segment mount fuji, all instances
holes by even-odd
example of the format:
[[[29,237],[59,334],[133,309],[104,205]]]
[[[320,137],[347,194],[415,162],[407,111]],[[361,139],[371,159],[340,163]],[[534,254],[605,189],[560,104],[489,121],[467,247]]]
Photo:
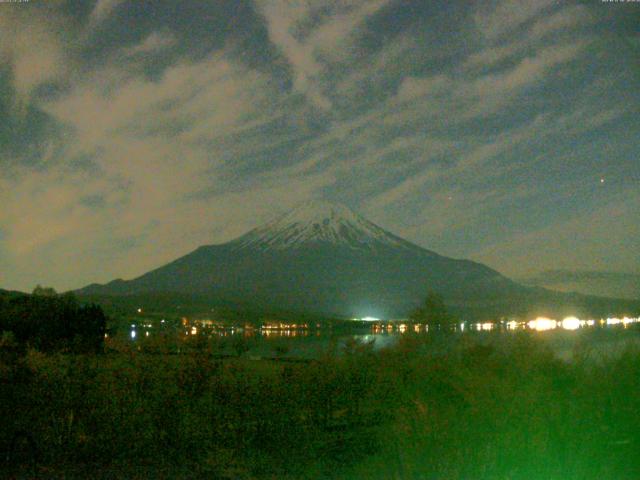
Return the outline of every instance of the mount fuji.
[[[155,294],[173,294],[196,295],[217,301],[248,303],[274,309],[360,317],[368,315],[386,318],[406,315],[430,290],[442,294],[449,305],[458,310],[468,309],[499,311],[505,315],[504,304],[530,303],[531,298],[540,296],[543,290],[519,285],[489,267],[472,261],[448,258],[409,242],[383,229],[342,205],[325,202],[307,202],[268,223],[224,244],[202,246],[181,258],[132,280],[116,280],[104,285],[93,284],[76,292],[81,295],[113,296]]]

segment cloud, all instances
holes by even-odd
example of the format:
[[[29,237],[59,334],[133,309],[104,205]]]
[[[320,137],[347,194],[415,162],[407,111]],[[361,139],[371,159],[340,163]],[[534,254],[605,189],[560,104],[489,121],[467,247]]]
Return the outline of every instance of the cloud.
[[[478,29],[484,37],[490,40],[495,40],[507,33],[511,32],[541,14],[541,12],[557,3],[553,0],[539,0],[535,1],[509,0],[504,0],[497,2],[493,2],[492,6],[488,7],[484,6],[475,14],[475,22]]]
[[[400,85],[397,94],[397,99],[401,102],[409,101],[426,96],[436,96],[442,93],[449,91],[451,82],[450,78],[443,74],[438,74],[428,77],[416,77],[410,76],[405,78]]]
[[[491,68],[503,62],[512,58],[527,48],[528,43],[524,41],[515,41],[504,45],[487,47],[468,56],[463,65],[464,70],[483,69]]]
[[[539,85],[549,74],[554,68],[571,61],[578,57],[584,50],[587,42],[577,42],[571,45],[555,46],[549,46],[538,50],[534,55],[524,58],[513,68],[499,72],[485,75],[475,79],[468,85],[461,86],[462,95],[468,95],[477,100],[475,104],[469,111],[468,115],[483,115],[494,112],[510,101],[524,90],[534,85]]]
[[[296,137],[285,131],[280,139],[264,129],[279,121],[286,105],[280,105],[268,77],[232,60],[223,50],[198,61],[183,59],[165,70],[161,77],[151,80],[135,69],[124,69],[116,63],[110,63],[77,79],[64,95],[39,102],[39,106],[68,132],[57,155],[49,161],[45,170],[35,171],[25,167],[10,176],[0,175],[2,193],[0,200],[7,208],[0,216],[3,249],[17,262],[44,257],[78,259],[92,254],[92,261],[76,265],[76,283],[62,283],[61,288],[77,287],[94,280],[99,270],[102,282],[116,276],[135,276],[156,265],[170,260],[198,245],[235,235],[253,226],[256,218],[265,218],[270,209],[267,199],[289,205],[316,195],[316,191],[335,180],[330,173],[278,176],[240,188],[227,184],[243,160],[249,162],[270,143],[285,142]],[[97,267],[108,259],[109,269]],[[119,245],[127,245],[126,252],[115,248]],[[256,216],[238,213],[252,210]]]
[[[115,138],[128,137],[142,139],[159,137],[188,142],[209,141],[229,135],[240,128],[245,128],[247,122],[270,116],[272,97],[268,94],[271,90],[267,77],[228,59],[224,54],[217,53],[197,62],[183,60],[166,69],[160,80],[150,80],[141,73],[111,64],[94,72],[82,81],[77,83],[68,95],[43,104],[44,110],[63,123],[72,127],[76,135],[76,149],[89,152],[108,147]]]
[[[93,215],[91,209],[77,201],[82,198],[97,191],[103,194],[108,205],[118,204],[121,200],[122,193],[114,189],[104,180],[93,178],[85,172],[75,172],[67,168],[62,171],[35,171],[21,170],[11,179],[1,179],[0,198],[4,207],[0,216],[0,223],[6,233],[3,239],[6,249],[18,256],[28,255],[38,248],[62,238],[69,239],[76,232],[95,232],[99,219]]]
[[[68,63],[64,49],[64,39],[61,33],[65,24],[63,19],[54,12],[46,9],[29,9],[29,14],[18,8],[14,10],[4,9],[0,15],[0,63],[8,64],[11,72],[12,86],[16,93],[16,105],[17,111],[24,113],[26,106],[33,91],[40,85],[57,80],[64,76]]]
[[[266,22],[271,42],[278,47],[286,59],[292,70],[294,90],[304,95],[311,104],[322,110],[327,110],[333,107],[323,83],[323,76],[326,72],[326,64],[343,62],[353,56],[351,41],[366,18],[377,13],[389,0],[362,0],[330,3],[314,0],[295,2],[289,2],[284,0],[258,1],[258,7]],[[314,19],[319,16],[320,20],[314,23]]]
[[[539,40],[552,33],[561,32],[565,33],[594,23],[594,18],[590,14],[587,8],[582,5],[574,5],[566,7],[550,16],[538,19],[531,27],[528,34],[529,39],[534,40]]]
[[[124,0],[97,0],[93,9],[90,15],[89,22],[89,28],[91,29],[95,28],[103,22],[112,15],[112,14],[120,5],[124,3]]]
[[[629,271],[640,266],[635,261],[629,262],[627,255],[630,244],[640,236],[640,196],[634,187],[617,191],[615,196],[596,209],[582,212],[570,218],[548,224],[541,228],[517,234],[490,244],[472,254],[475,259],[492,264],[509,274],[533,273],[548,269],[592,269],[604,271]],[[625,227],[624,235],[616,235],[611,232],[621,232],[620,225]]]
[[[533,55],[525,57],[512,67],[482,75],[450,75],[438,74],[426,77],[415,77],[411,76],[404,78],[398,89],[395,100],[403,104],[420,99],[429,103],[433,112],[449,111],[449,115],[459,107],[464,107],[464,117],[484,116],[495,112],[512,102],[519,95],[529,87],[542,84],[554,69],[575,59],[584,51],[588,43],[584,41],[568,45],[552,45],[537,49]]]
[[[146,37],[143,41],[136,45],[126,48],[124,52],[125,56],[134,56],[142,54],[149,54],[161,51],[169,48],[177,44],[177,38],[170,32],[153,32]]]
[[[565,7],[548,16],[536,18],[524,32],[510,41],[497,43],[491,42],[487,43],[481,42],[481,49],[473,53],[464,61],[463,66],[466,70],[493,68],[503,62],[511,60],[529,52],[533,49],[543,47],[546,39],[551,35],[558,34],[565,36],[569,34],[573,36],[572,41],[579,37],[576,32],[580,29],[593,23],[594,19],[584,6],[574,5]]]
[[[421,170],[407,177],[392,187],[373,196],[367,203],[368,210],[375,212],[382,212],[396,202],[400,202],[409,197],[419,195],[420,190],[425,192],[427,198],[432,197],[447,198],[445,204],[449,209],[455,205],[447,197],[455,195],[451,193],[467,185],[473,185],[475,180],[480,177],[487,181],[493,176],[487,170],[487,163],[514,148],[521,143],[544,135],[544,121],[538,117],[524,126],[502,132],[496,138],[481,142],[470,140],[449,140],[425,137],[421,139],[421,144],[427,154],[420,157],[420,162],[423,166]],[[443,164],[433,160],[448,156],[448,163]],[[488,190],[494,190],[492,185]]]

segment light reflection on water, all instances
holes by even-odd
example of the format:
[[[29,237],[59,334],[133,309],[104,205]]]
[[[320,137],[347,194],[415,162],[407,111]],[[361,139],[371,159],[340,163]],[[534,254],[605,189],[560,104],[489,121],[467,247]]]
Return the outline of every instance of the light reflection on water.
[[[324,328],[311,328],[306,324],[291,325],[281,324],[258,328],[248,325],[241,327],[226,327],[189,321],[184,317],[181,326],[178,330],[169,330],[169,334],[176,334],[184,339],[195,338],[207,338],[221,342],[219,352],[233,354],[236,341],[246,342],[248,355],[264,357],[281,356],[308,358],[316,358],[328,350],[341,351],[359,345],[367,345],[375,351],[395,345],[404,335],[427,335],[430,327],[424,324],[411,324],[396,322],[381,322],[353,331],[334,331]],[[526,322],[513,320],[496,322],[464,323],[456,325],[453,329],[458,333],[475,332],[479,335],[491,335],[495,332],[531,331],[538,332],[565,331],[569,334],[581,330],[588,330],[594,327],[623,331],[632,324],[640,322],[640,318],[622,317],[613,317],[605,319],[581,319],[574,316],[568,316],[561,320],[544,317],[538,317]],[[166,323],[156,325],[148,323],[132,324],[129,337],[132,342],[153,340],[157,331],[168,332]],[[557,337],[546,334],[541,335],[549,341],[559,357],[570,359],[577,337],[573,335]],[[596,347],[609,351],[619,350],[621,345],[619,340],[602,342]],[[640,338],[636,335],[630,340],[640,343]]]
[[[621,326],[625,328],[632,324],[640,322],[640,317],[613,317],[598,320],[592,319],[580,319],[574,316],[567,316],[562,321],[545,317],[538,317],[527,322],[514,320],[508,321],[472,323],[460,323],[452,327],[454,331],[462,333],[466,330],[482,332],[497,331],[514,331],[521,330],[544,331],[559,329],[570,331],[597,326]],[[280,324],[276,326],[264,326],[257,328],[252,326],[238,327],[229,327],[205,325],[196,320],[191,325],[187,319],[183,317],[184,336],[190,336],[204,335],[211,336],[232,336],[276,338],[320,336],[327,333],[332,334],[330,329],[317,328],[310,330],[307,324],[294,325]],[[410,332],[419,333],[429,333],[429,325],[416,323],[412,324],[388,322],[378,322],[367,329],[372,333],[363,336],[377,338],[381,336],[403,334]],[[139,325],[131,324],[130,337],[136,339],[136,329],[144,329],[147,337],[153,328],[153,323],[144,323]]]

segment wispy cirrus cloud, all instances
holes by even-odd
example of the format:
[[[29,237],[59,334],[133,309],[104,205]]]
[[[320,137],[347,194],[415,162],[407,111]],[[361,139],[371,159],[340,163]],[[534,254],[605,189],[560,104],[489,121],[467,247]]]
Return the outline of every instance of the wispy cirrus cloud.
[[[473,254],[479,260],[493,264],[508,274],[517,275],[549,269],[592,270],[606,271],[612,269],[619,269],[625,272],[626,254],[634,239],[640,237],[640,196],[635,188],[625,188],[617,191],[613,197],[606,200],[594,210],[583,211],[578,215],[547,224],[543,227],[520,233],[498,241],[492,242]],[[616,235],[611,233],[619,231],[621,225],[625,225],[626,230],[625,235]],[[594,257],[593,252],[599,253]]]
[[[323,110],[328,110],[332,106],[323,81],[323,76],[327,74],[326,64],[347,61],[355,55],[353,40],[363,22],[387,4],[389,0],[363,0],[347,2],[328,2],[313,0],[298,2],[288,2],[284,0],[276,1],[258,1],[258,7],[266,21],[270,39],[282,52],[293,72],[293,89],[306,96],[313,105]]]
[[[480,6],[474,17],[477,27],[484,37],[490,40],[496,40],[503,36],[524,25],[528,22],[537,17],[547,9],[553,6],[556,2],[552,0],[539,0],[535,2],[526,2],[518,0],[505,0],[501,1],[488,3]]]
[[[165,31],[161,32],[153,32],[146,37],[143,41],[131,47],[124,48],[124,56],[133,56],[156,53],[169,48],[177,44],[177,37],[169,31]]]
[[[88,26],[89,30],[93,29],[97,27],[108,18],[109,18],[116,9],[126,1],[124,0],[97,0],[91,13],[89,19],[89,24]]]

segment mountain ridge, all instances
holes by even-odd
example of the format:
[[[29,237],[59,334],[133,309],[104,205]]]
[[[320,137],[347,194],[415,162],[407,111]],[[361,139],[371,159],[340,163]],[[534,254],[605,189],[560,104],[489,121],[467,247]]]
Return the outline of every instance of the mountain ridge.
[[[518,281],[525,285],[543,287],[565,292],[575,292],[587,295],[595,295],[612,298],[623,298],[633,300],[640,300],[640,274],[609,271],[552,269],[530,275],[519,277]]]
[[[162,293],[203,295],[218,301],[247,302],[271,308],[356,317],[371,316],[386,318],[408,314],[430,290],[443,294],[448,304],[457,308],[470,306],[500,311],[504,304],[504,314],[520,309],[534,298],[546,298],[544,290],[520,285],[487,266],[470,260],[449,258],[409,242],[389,232],[343,206],[325,202],[307,202],[229,242],[215,245],[204,245],[181,257],[131,280],[115,280],[103,285],[93,284],[77,291],[81,295],[132,295]]]

